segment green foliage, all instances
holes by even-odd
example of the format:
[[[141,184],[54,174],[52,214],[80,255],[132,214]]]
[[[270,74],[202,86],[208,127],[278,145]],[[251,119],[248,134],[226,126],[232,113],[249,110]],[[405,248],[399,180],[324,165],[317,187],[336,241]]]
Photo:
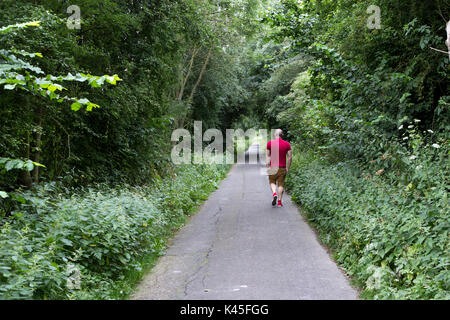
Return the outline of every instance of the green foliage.
[[[156,257],[162,254],[168,237],[185,222],[185,217],[192,212],[216,188],[218,183],[226,174],[229,166],[180,166],[173,177],[155,181],[151,185],[139,187],[124,187],[114,189],[104,186],[100,186],[76,190],[66,189],[53,183],[44,185],[39,189],[37,194],[30,192],[23,193],[26,203],[14,210],[11,217],[3,221],[0,230],[0,299],[107,299],[122,298],[129,294],[133,287],[126,275],[135,272],[140,272],[145,266],[143,257]],[[71,273],[74,269],[80,271],[80,288],[72,287],[68,284],[79,279]]]
[[[227,128],[244,113],[248,89],[245,83],[249,69],[246,37],[251,38],[259,22],[254,18],[261,3],[255,0],[178,0],[144,1],[82,0],[75,4],[81,8],[81,30],[67,29],[67,1],[2,0],[0,4],[0,116],[2,123],[0,130],[0,166],[5,174],[0,175],[0,222],[1,226],[0,251],[0,297],[8,299],[114,298],[127,296],[132,287],[131,280],[162,252],[165,238],[184,222],[186,214],[193,212],[215,187],[226,171],[227,167],[201,166],[174,168],[170,161],[172,129],[182,126],[189,128],[194,120],[204,120],[205,130],[209,127]],[[81,290],[71,290],[65,285],[74,268],[82,273]],[[72,110],[62,109],[60,103],[69,101]],[[38,168],[36,163],[45,163],[45,168]],[[187,70],[192,58],[192,69]],[[180,82],[185,90],[180,93]],[[34,189],[23,192],[24,187]]]
[[[0,130],[0,155],[5,157],[34,159],[33,149],[39,148],[39,162],[46,164],[46,170],[39,170],[39,179],[44,181],[61,180],[74,185],[102,182],[119,183],[144,183],[157,175],[164,175],[170,173],[170,133],[176,127],[182,126],[190,128],[194,120],[203,120],[205,130],[211,127],[228,128],[241,114],[246,113],[245,101],[249,93],[245,83],[249,71],[247,43],[258,27],[258,21],[254,19],[261,4],[255,0],[218,1],[214,0],[183,0],[143,1],[81,0],[76,4],[82,9],[81,30],[67,29],[67,2],[45,0],[36,5],[35,0],[5,0],[0,3],[0,19],[3,29],[11,31],[0,36],[0,47],[8,49],[8,57],[14,56],[15,62],[9,61],[7,66],[17,65],[23,71],[9,70],[25,76],[8,76],[8,82],[0,100],[0,116],[4,123]],[[89,96],[89,100],[77,99],[71,101],[72,110],[78,111],[84,105],[90,112],[65,113],[55,102],[65,98],[66,91],[76,96]],[[56,99],[51,102],[27,95],[23,90],[31,87]],[[94,90],[97,86],[118,81],[116,76],[92,77],[98,73],[119,74],[123,81],[116,87],[102,86],[101,90]],[[0,185],[14,188],[21,184],[12,176],[0,181]],[[24,31],[10,25],[21,26],[29,21],[40,21],[40,28],[27,27]],[[177,97],[181,80],[185,81],[184,95]],[[204,74],[200,77],[208,52],[212,52]],[[65,76],[47,79],[41,72],[48,74],[60,74]],[[196,54],[189,74],[188,68],[194,50]],[[26,77],[26,71],[35,76]],[[34,133],[39,132],[39,140]]]
[[[33,21],[31,22],[21,23],[7,26],[3,27],[0,28],[0,33],[5,34],[19,29],[24,29],[31,26],[36,26],[36,27],[40,26],[40,21]],[[39,55],[40,54],[33,54],[31,56]]]
[[[106,75],[101,77],[82,74],[63,76],[57,76],[47,75],[44,77],[37,77],[31,74],[30,71],[39,74],[45,74],[42,69],[16,57],[19,55],[25,57],[44,57],[39,53],[29,53],[23,50],[15,50],[17,49],[6,50],[2,49],[0,52],[0,85],[6,90],[14,90],[16,87],[20,89],[36,95],[41,95],[50,99],[60,102],[67,100],[75,101],[72,105],[73,110],[78,111],[82,105],[86,105],[86,110],[91,112],[93,108],[98,108],[99,106],[92,103],[86,98],[80,99],[67,97],[67,96],[62,97],[56,92],[68,89],[52,81],[74,81],[83,82],[87,81],[93,87],[101,87],[105,81],[114,85],[121,80],[117,75],[112,76]],[[31,22],[7,26],[0,29],[0,33],[6,33],[32,26],[39,27],[40,21]]]
[[[193,166],[174,169],[169,160],[171,130],[181,127],[191,129],[194,121],[203,120],[203,128],[284,128],[288,139],[302,146],[302,155],[295,160],[289,185],[295,199],[302,202],[341,264],[366,288],[364,298],[448,298],[448,134],[450,127],[448,85],[448,56],[429,50],[429,46],[444,49],[444,28],[450,12],[446,1],[268,0],[174,0],[148,1],[78,0],[82,12],[81,30],[72,30],[66,27],[66,1],[2,0],[0,4],[0,120],[0,215],[1,219],[0,294],[5,298],[119,298],[131,290],[130,274],[136,276],[162,251],[164,238],[209,194],[225,171],[225,167]],[[367,29],[367,6],[378,5],[382,13],[381,30]],[[66,282],[74,268],[82,273],[81,290],[69,290]],[[34,185],[37,190],[24,192],[21,188]],[[72,110],[59,107],[70,100]]]
[[[444,28],[450,12],[445,0],[428,2],[383,0],[373,1],[340,0],[334,1],[313,1],[282,0],[266,12],[263,21],[272,28],[268,39],[283,46],[272,53],[273,61],[289,70],[296,56],[306,63],[306,68],[296,72],[287,90],[275,90],[271,99],[261,101],[271,127],[286,127],[288,138],[302,148],[298,151],[290,174],[288,185],[294,199],[303,205],[311,221],[318,229],[324,242],[334,248],[336,259],[364,289],[363,297],[378,299],[449,299],[449,239],[448,175],[449,137],[448,56],[431,51],[429,47],[444,48]],[[369,5],[378,5],[381,10],[381,30],[372,30],[367,27]],[[261,87],[273,81],[281,86],[284,82],[276,77],[279,69],[273,68]]]
[[[4,158],[0,158],[0,168],[4,169],[6,172],[11,170],[13,169],[17,169],[31,171],[33,170],[35,166],[45,167],[44,165],[34,162],[30,160],[12,159]]]
[[[318,229],[322,242],[333,248],[335,258],[363,289],[362,297],[372,299],[450,299],[450,281],[449,274],[450,258],[448,251],[450,247],[448,181],[445,172],[449,172],[448,154],[449,148],[448,143],[437,150],[430,143],[414,149],[415,156],[406,158],[409,170],[398,171],[387,164],[395,161],[391,155],[380,158],[368,167],[359,167],[354,161],[342,162],[332,165],[320,161],[317,156],[306,151],[296,152],[287,185],[294,200],[301,203],[309,220]]]

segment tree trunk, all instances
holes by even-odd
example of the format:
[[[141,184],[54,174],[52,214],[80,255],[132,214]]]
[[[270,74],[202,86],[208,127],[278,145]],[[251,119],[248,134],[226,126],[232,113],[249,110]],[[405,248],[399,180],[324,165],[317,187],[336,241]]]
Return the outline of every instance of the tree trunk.
[[[183,73],[183,69],[181,70],[180,75],[180,87],[178,91],[176,93],[176,100],[178,101],[182,101],[184,93],[185,88],[188,80],[191,74],[193,65],[195,60],[195,58],[200,50],[200,48],[193,47],[192,53],[188,67],[187,73],[184,77]],[[180,125],[184,125],[182,119],[178,118],[175,120],[175,124],[177,128],[180,128]]]
[[[201,71],[195,84],[192,90],[188,100],[188,103],[191,103],[193,100],[194,95],[197,88],[201,81],[207,66],[212,52],[212,48],[210,47],[207,54],[205,61],[202,67]]]
[[[33,161],[39,163],[40,159],[41,148],[42,126],[43,110],[42,106],[39,106],[38,112],[37,117],[38,115],[35,132],[33,134],[34,141],[33,154]],[[39,167],[35,166],[32,172],[32,180],[35,184],[39,182]]]
[[[201,82],[203,76],[206,70],[206,68],[209,62],[212,52],[212,48],[210,47],[207,54],[206,58],[199,75],[195,84],[193,88],[187,101],[188,106],[189,105],[192,103],[195,92],[197,88]],[[184,115],[180,123],[179,128],[182,128],[184,125],[185,119]]]
[[[194,47],[192,55],[189,63],[188,70],[188,71],[185,77],[184,76],[184,80],[182,76],[181,86],[177,96],[177,100],[181,101],[183,97],[185,87],[188,80],[190,76],[192,69],[193,64],[196,56],[199,50],[200,49],[198,49]]]
[[[21,170],[18,178],[19,185],[26,188],[27,189],[31,189],[32,187],[32,180],[31,175],[29,171],[25,169]],[[26,155],[26,159],[30,159],[30,134],[31,133],[27,132],[27,139],[25,155]]]
[[[18,184],[23,187],[27,189],[31,189],[32,187],[32,180],[30,172],[26,170],[21,170],[17,179]],[[25,149],[22,154],[24,154],[26,159],[30,159],[30,147],[31,143],[30,138],[30,133],[27,129],[26,138],[26,142]],[[25,103],[25,108],[28,114],[29,112],[29,101],[27,98],[24,103]]]

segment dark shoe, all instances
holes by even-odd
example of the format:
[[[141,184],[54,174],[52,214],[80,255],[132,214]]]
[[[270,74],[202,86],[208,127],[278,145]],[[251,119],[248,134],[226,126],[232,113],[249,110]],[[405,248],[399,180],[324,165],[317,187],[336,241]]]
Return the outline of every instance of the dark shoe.
[[[277,198],[278,200],[277,195],[278,194],[274,194],[273,197],[272,206],[275,206],[277,202]]]

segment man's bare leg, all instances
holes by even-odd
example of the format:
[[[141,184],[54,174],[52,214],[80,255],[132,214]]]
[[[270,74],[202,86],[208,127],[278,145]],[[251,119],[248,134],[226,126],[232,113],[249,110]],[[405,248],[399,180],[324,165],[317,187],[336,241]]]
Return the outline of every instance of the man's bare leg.
[[[273,194],[276,193],[277,188],[276,184],[271,183],[270,186]]]
[[[278,198],[276,192],[277,187],[276,184],[272,183],[270,183],[270,186],[273,194],[272,205],[272,206],[276,206],[276,202]]]
[[[278,194],[277,192],[279,200],[281,201],[283,196],[284,191],[284,187],[283,186],[279,186],[278,189]]]

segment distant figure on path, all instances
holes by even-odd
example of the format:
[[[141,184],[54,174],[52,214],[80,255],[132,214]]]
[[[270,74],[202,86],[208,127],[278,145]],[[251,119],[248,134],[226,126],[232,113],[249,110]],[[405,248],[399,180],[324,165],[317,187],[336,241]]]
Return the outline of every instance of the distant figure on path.
[[[272,206],[277,205],[277,199],[278,201],[278,207],[283,207],[282,200],[284,190],[285,178],[291,165],[292,157],[292,152],[290,143],[282,139],[283,133],[282,129],[276,129],[274,133],[274,140],[272,140],[267,143],[266,154],[266,165],[268,169],[268,173],[270,186],[273,193]],[[277,182],[278,184],[278,194],[277,191]],[[286,165],[286,157],[288,158]]]

